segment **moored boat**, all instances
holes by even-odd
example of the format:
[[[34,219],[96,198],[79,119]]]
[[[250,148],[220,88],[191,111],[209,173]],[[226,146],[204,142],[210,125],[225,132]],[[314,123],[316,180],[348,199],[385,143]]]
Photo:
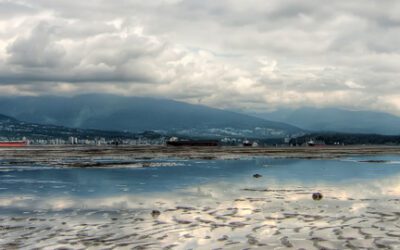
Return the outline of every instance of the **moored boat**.
[[[170,146],[217,146],[219,145],[219,141],[217,140],[179,140],[179,138],[175,137],[173,137],[165,143]]]
[[[0,147],[23,147],[27,145],[27,142],[25,141],[0,141]]]

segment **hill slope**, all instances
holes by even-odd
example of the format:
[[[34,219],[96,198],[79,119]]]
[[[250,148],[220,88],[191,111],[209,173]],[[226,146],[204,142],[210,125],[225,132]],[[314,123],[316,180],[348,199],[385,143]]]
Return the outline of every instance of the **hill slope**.
[[[71,136],[78,137],[81,139],[92,139],[100,137],[103,137],[107,139],[114,138],[135,138],[135,134],[121,132],[109,131],[105,131],[86,129],[67,128],[67,127],[51,125],[45,125],[39,124],[20,121],[14,118],[0,114],[0,138],[13,139],[11,138],[20,139],[23,137],[27,137],[30,139],[53,139],[55,138],[66,139]]]
[[[59,125],[77,128],[122,131],[139,132],[149,130],[161,130],[169,132],[177,132],[189,134],[214,135],[233,135],[242,133],[246,136],[253,134],[268,136],[279,136],[301,132],[301,129],[284,123],[267,121],[259,118],[232,112],[211,108],[199,105],[193,105],[176,101],[148,98],[93,94],[71,97],[44,96],[40,97],[0,97],[0,112],[18,119],[30,122]]]
[[[319,109],[315,108],[302,108],[295,110],[281,109],[271,113],[255,114],[259,117],[276,121],[289,123],[307,130],[316,131],[332,131],[348,133],[371,133],[389,135],[395,135],[400,134],[400,117],[395,116],[387,113],[367,111],[352,111],[334,108],[323,108]]]

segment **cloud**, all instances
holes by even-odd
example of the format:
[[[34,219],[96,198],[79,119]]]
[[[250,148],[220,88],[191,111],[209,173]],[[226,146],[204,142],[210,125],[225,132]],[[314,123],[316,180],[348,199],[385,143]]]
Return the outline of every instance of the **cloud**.
[[[398,45],[400,41],[400,3],[396,1],[379,1],[375,0],[327,3],[308,0],[299,2],[294,0],[274,1],[248,0],[200,1],[160,0],[150,1],[124,0],[116,2],[107,0],[73,2],[64,0],[10,1],[0,0],[0,44],[0,87],[2,95],[27,94],[37,95],[46,94],[71,95],[90,92],[106,92],[127,95],[138,95],[164,97],[223,108],[258,111],[284,106],[295,107],[306,105],[319,106],[338,106],[356,109],[375,109],[400,114],[400,109],[395,97],[400,95],[399,82],[400,53]]]
[[[16,65],[20,66],[24,68],[31,68],[44,67],[49,68],[56,67],[59,63],[63,62],[63,58],[65,54],[64,48],[54,42],[52,27],[45,23],[41,23],[33,29],[31,34],[27,38],[22,37],[18,38],[8,47],[7,51],[10,56],[8,60],[9,65]]]

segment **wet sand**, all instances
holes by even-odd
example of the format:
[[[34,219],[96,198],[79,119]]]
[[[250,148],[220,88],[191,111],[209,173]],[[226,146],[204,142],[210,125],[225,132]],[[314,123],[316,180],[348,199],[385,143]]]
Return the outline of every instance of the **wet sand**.
[[[235,194],[219,194],[209,190],[218,190],[217,187],[205,187],[202,191],[196,190],[196,198],[165,197],[161,196],[145,197],[115,197],[105,200],[88,199],[69,204],[61,199],[52,201],[33,212],[16,216],[0,216],[0,248],[5,249],[171,249],[388,249],[400,249],[400,213],[398,209],[400,202],[397,198],[361,197],[354,193],[349,197],[339,195],[332,189],[326,188],[321,190],[325,196],[322,201],[312,201],[310,195],[315,189],[292,187],[285,190],[260,191],[254,190],[235,190]],[[156,208],[160,212],[160,216],[152,216],[151,210]],[[111,208],[118,202],[126,202],[119,209]],[[86,208],[73,208],[80,203],[85,204]]]

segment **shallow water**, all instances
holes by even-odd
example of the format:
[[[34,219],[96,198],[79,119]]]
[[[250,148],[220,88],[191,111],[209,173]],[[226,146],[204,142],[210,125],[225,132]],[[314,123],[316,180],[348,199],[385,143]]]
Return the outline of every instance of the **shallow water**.
[[[245,247],[279,249],[292,246],[305,249],[384,248],[400,248],[398,231],[400,226],[398,207],[400,200],[400,156],[363,156],[347,158],[315,160],[253,157],[230,160],[195,160],[161,159],[107,168],[70,168],[38,165],[34,166],[21,166],[9,165],[5,159],[0,164],[0,248],[27,248],[38,247],[46,249],[61,247],[97,249],[103,247],[130,249],[134,247],[156,249],[160,248],[195,249],[225,248],[240,249]],[[320,201],[312,201],[311,194],[318,191],[325,197]],[[93,159],[93,161],[121,162],[121,159],[102,159]],[[153,217],[150,212],[156,208],[162,215]],[[261,179],[252,177],[255,173],[262,175]],[[75,159],[63,159],[70,162]]]
[[[256,173],[263,175],[263,180],[262,184],[266,184],[270,181],[278,185],[286,185],[294,182],[300,185],[328,185],[388,177],[393,175],[400,174],[400,158],[393,156],[364,156],[354,158],[310,160],[299,159],[245,158],[237,160],[165,160],[147,161],[155,167],[136,167],[138,165],[106,168],[58,168],[47,166],[0,166],[0,195],[30,195],[51,196],[68,195],[80,197],[101,197],[122,194],[137,194],[151,192],[172,192],[198,185],[224,181],[234,183],[252,180],[252,175]],[[375,163],[358,162],[364,160],[377,160],[388,161]]]

